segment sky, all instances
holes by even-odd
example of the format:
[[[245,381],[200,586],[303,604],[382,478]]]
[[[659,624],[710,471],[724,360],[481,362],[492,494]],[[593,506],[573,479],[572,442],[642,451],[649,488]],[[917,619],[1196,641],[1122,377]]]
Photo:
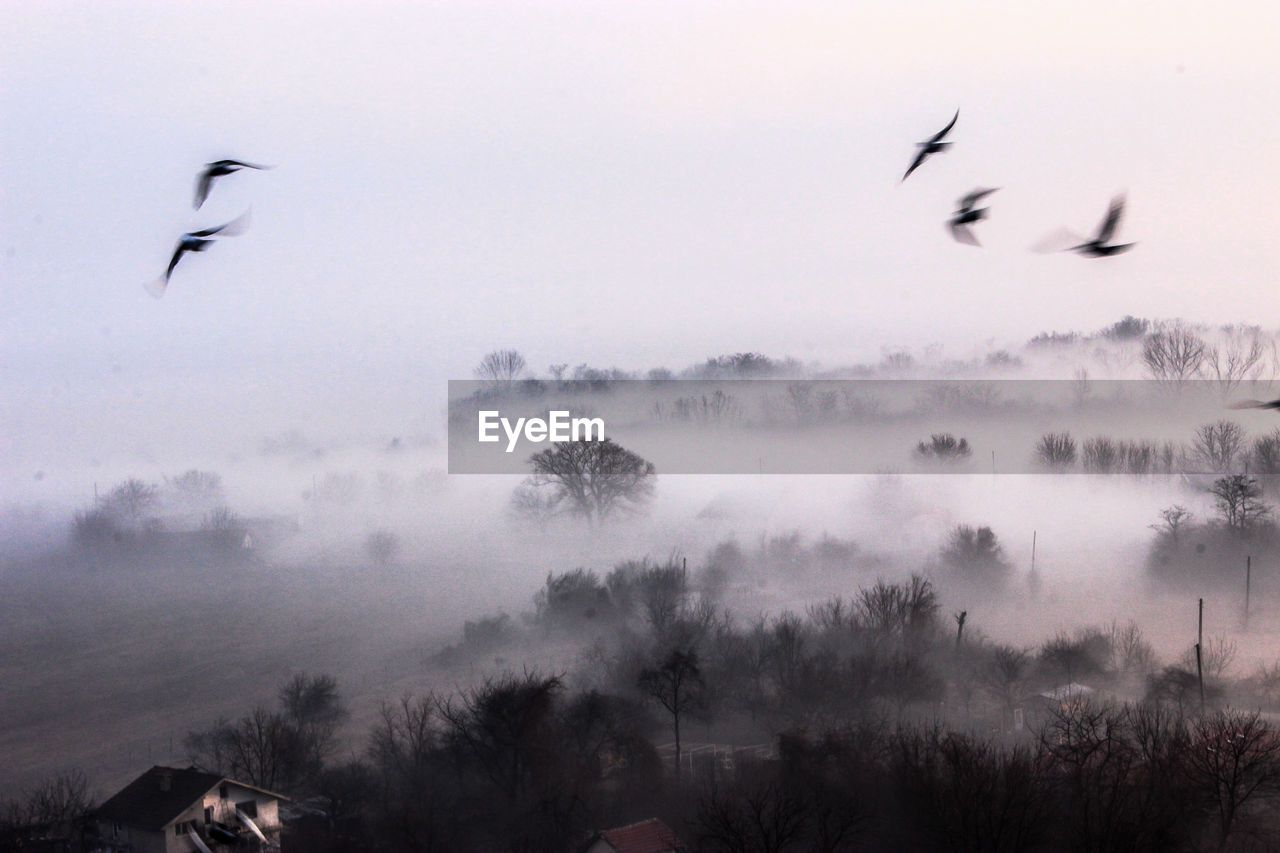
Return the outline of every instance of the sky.
[[[0,470],[26,494],[35,471],[95,465],[110,454],[187,459],[213,441],[243,441],[300,427],[329,435],[438,429],[446,380],[465,378],[489,349],[516,347],[541,374],[552,363],[680,368],[720,353],[752,350],[833,364],[877,359],[884,348],[940,346],[952,358],[1052,329],[1096,330],[1126,314],[1279,326],[1280,98],[1274,45],[1280,42],[1280,10],[1270,3],[955,2],[871,3],[587,2],[311,3],[29,2],[0,1],[0,64]],[[1088,234],[1120,192],[1129,202],[1117,239],[1139,244],[1125,255],[1100,260],[1028,251],[1045,234],[1064,227]],[[184,231],[223,224],[251,208],[249,230],[182,259],[162,300],[146,294]],[[996,187],[978,248],[953,243],[943,225],[957,198],[977,187]],[[201,211],[192,210],[194,177],[207,160],[237,158],[275,167],[219,179]],[[940,130],[959,108],[952,148],[900,181],[918,142]]]

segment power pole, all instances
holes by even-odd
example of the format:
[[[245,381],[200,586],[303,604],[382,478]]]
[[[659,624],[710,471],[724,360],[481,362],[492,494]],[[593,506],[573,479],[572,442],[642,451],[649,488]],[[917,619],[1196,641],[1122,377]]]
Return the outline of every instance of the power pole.
[[[1201,712],[1203,713],[1205,704],[1202,662],[1203,615],[1203,598],[1199,598],[1199,611],[1197,641],[1195,648],[1197,671],[1197,675],[1200,699]]]

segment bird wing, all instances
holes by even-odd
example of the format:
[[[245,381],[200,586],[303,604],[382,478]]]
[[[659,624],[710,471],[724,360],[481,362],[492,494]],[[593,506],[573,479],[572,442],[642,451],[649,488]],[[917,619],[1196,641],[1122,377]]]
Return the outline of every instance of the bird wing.
[[[204,238],[219,234],[223,236],[235,236],[241,234],[247,227],[250,217],[251,208],[235,219],[221,225],[188,233],[187,236]]]
[[[946,127],[945,127],[929,140],[930,143],[935,143],[941,140],[954,126],[958,118],[958,108],[956,113]]]
[[[996,191],[999,188],[978,188],[963,197],[958,201],[958,205],[963,209],[970,209],[985,196]]]
[[[981,245],[972,231],[968,226],[951,222],[948,223],[952,236],[957,242],[980,247]]]
[[[1125,203],[1125,195],[1119,195],[1112,200],[1106,216],[1100,226],[1096,238],[1098,242],[1105,243],[1110,240],[1117,228],[1122,215]]]
[[[921,147],[917,155],[907,170],[901,181],[905,181],[908,176],[922,164],[928,155],[926,148]]]
[[[199,209],[206,200],[212,180],[212,168],[206,168],[198,176],[194,197],[194,208]]]
[[[161,276],[154,280],[143,284],[144,289],[154,298],[159,299],[165,294],[168,282],[168,277],[167,276]]]
[[[171,258],[163,278],[166,286],[173,270],[184,253],[188,251],[187,247],[183,242],[179,242]]]
[[[1038,253],[1053,253],[1061,251],[1065,251],[1085,242],[1085,238],[1066,228],[1060,228],[1051,232],[1031,246],[1031,250]]]
[[[1249,399],[1230,404],[1227,408],[1234,409],[1265,408],[1268,409],[1280,409],[1280,399],[1272,401],[1264,401],[1253,399]]]
[[[249,168],[257,170],[267,170],[273,168],[272,166],[261,165],[235,160],[228,159],[226,160],[217,161],[220,165],[229,166],[235,166],[243,168]]]

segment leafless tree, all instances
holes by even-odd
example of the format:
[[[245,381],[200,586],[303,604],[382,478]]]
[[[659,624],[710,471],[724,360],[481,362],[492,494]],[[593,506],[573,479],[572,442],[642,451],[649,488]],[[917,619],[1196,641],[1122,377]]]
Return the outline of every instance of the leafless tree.
[[[1035,455],[1038,462],[1053,471],[1065,471],[1074,465],[1077,457],[1076,442],[1066,431],[1061,433],[1049,433],[1042,435],[1035,448]]]
[[[141,529],[151,510],[155,507],[158,496],[158,489],[153,485],[136,478],[130,478],[114,487],[101,501],[101,507],[129,530],[135,532]]]
[[[1209,800],[1218,819],[1220,843],[1224,849],[1233,830],[1247,806],[1280,788],[1280,737],[1258,713],[1223,710],[1194,719],[1191,723],[1191,742],[1186,753],[1187,770],[1196,785]]]
[[[1219,680],[1234,661],[1238,651],[1237,642],[1228,639],[1225,635],[1207,638],[1201,649],[1201,666],[1205,676]],[[1188,671],[1196,670],[1195,646],[1185,651],[1180,660],[1180,666]]]
[[[1110,473],[1120,467],[1124,463],[1119,449],[1113,440],[1104,436],[1100,436],[1084,441],[1083,448],[1082,466],[1085,471],[1100,473]]]
[[[1161,523],[1148,525],[1152,529],[1169,539],[1172,543],[1177,543],[1183,528],[1189,524],[1193,514],[1182,505],[1174,505],[1160,511]]]
[[[527,364],[524,358],[518,351],[511,349],[493,351],[487,354],[476,368],[475,373],[478,378],[495,383],[506,383],[518,378],[525,371]]]
[[[1230,393],[1244,381],[1256,380],[1264,367],[1267,353],[1261,330],[1256,327],[1241,327],[1226,329],[1221,343],[1207,347],[1205,358],[1208,371],[1212,373],[1224,396]]]
[[[739,782],[731,786],[709,786],[700,797],[694,822],[701,849],[718,853],[782,853],[789,850],[799,850],[805,835],[809,806],[802,794],[775,780],[770,779]]]
[[[1214,473],[1225,474],[1237,469],[1245,444],[1245,432],[1239,424],[1225,419],[1214,423],[1201,425],[1195,432],[1192,447],[1192,456],[1198,463]]]
[[[92,807],[93,797],[89,791],[88,778],[84,772],[78,769],[61,773],[40,783],[26,792],[26,821],[41,827],[68,826],[86,815]]]
[[[524,484],[531,489],[544,490],[555,506],[594,522],[603,520],[618,512],[639,509],[651,498],[654,490],[655,469],[653,464],[608,439],[601,441],[583,441],[563,442],[532,456],[529,461],[534,473]]]
[[[643,694],[655,700],[671,715],[674,735],[676,777],[681,775],[681,732],[680,725],[682,717],[702,706],[705,702],[704,683],[696,652],[691,649],[676,649],[671,651],[657,667],[642,670],[637,679],[637,685]]]
[[[1271,514],[1271,508],[1261,500],[1262,493],[1257,480],[1241,474],[1235,474],[1216,480],[1210,490],[1223,521],[1230,530],[1240,533],[1246,532],[1257,525]]]
[[[1150,375],[1157,381],[1174,386],[1180,386],[1200,373],[1205,359],[1207,346],[1204,340],[1189,328],[1179,323],[1151,333],[1144,340],[1142,357]]]

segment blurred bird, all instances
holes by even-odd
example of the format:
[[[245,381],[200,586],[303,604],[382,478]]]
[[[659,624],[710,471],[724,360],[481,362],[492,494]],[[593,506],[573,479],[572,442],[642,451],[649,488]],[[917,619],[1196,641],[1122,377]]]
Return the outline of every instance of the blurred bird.
[[[999,188],[980,189],[968,193],[958,201],[959,208],[952,216],[948,223],[953,238],[959,242],[975,246],[981,245],[968,226],[973,223],[986,218],[988,212],[987,208],[978,209],[973,206],[988,194],[995,192]]]
[[[172,272],[184,254],[188,252],[204,252],[215,240],[211,239],[214,235],[227,236],[234,236],[242,233],[247,226],[250,211],[246,210],[244,214],[231,221],[219,226],[186,233],[180,237],[165,273],[157,279],[144,285],[147,291],[155,298],[160,298],[166,291]]]
[[[253,164],[229,159],[223,159],[208,163],[198,176],[195,193],[194,202],[195,209],[199,209],[207,197],[213,180],[218,177],[230,174],[244,168],[259,170],[266,170],[274,167]]]
[[[1104,257],[1127,251],[1135,243],[1119,244],[1112,244],[1108,243],[1116,230],[1124,210],[1125,196],[1121,194],[1112,199],[1107,213],[1094,238],[1067,249],[1093,257]]]
[[[1263,409],[1280,410],[1280,399],[1269,401],[1263,401],[1251,399],[1232,404],[1227,408],[1236,409],[1245,409],[1254,408]]]
[[[919,150],[915,158],[902,178],[903,182],[916,169],[920,166],[929,155],[943,151],[953,143],[941,141],[952,128],[958,118],[958,109],[950,123],[934,136],[925,142],[917,143]]]

